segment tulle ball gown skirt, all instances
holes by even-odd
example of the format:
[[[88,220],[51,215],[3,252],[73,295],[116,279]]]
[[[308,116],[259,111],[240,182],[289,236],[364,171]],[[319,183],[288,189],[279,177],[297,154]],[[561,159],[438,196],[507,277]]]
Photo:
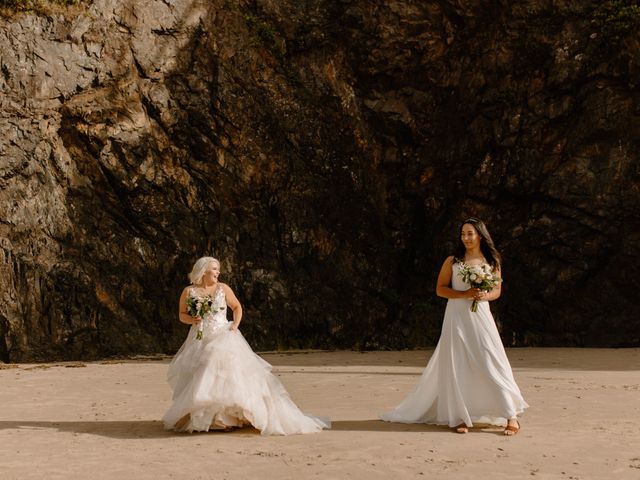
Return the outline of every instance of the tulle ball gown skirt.
[[[192,327],[185,342],[169,366],[168,380],[173,390],[173,403],[163,418],[165,428],[185,432],[202,431],[230,427],[239,427],[250,424],[264,435],[282,435],[312,433],[330,427],[330,421],[302,413],[291,399],[282,384],[271,372],[271,365],[254,353],[240,332],[229,330],[230,323],[225,322],[211,331],[206,331],[202,339],[198,341],[196,328]]]
[[[454,427],[463,423],[470,427],[475,423],[484,423],[505,426],[508,419],[518,415],[528,407],[517,385],[487,302],[479,302],[477,312],[470,312],[471,301],[466,299],[450,299],[447,304],[440,341],[413,391],[394,409],[381,415],[381,419],[392,422],[437,424]]]

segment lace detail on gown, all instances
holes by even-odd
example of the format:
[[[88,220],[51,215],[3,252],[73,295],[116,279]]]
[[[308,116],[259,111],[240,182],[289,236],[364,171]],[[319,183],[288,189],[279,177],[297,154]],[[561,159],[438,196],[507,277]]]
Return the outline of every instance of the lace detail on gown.
[[[227,306],[223,289],[219,286],[212,296],[213,302],[211,311],[204,316],[202,329],[203,331],[203,336],[211,336],[223,328],[229,328],[229,323],[227,319]],[[196,295],[197,293],[194,288],[190,289],[190,294]],[[192,329],[197,330],[198,326],[193,324]]]

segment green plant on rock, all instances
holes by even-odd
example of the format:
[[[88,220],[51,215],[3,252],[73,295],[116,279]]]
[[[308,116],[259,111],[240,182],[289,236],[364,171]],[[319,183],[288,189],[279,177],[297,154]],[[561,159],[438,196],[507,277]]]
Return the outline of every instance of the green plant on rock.
[[[301,85],[301,80],[298,73],[287,63],[286,58],[285,51],[278,39],[277,33],[269,23],[262,19],[253,15],[245,15],[245,21],[248,26],[255,34],[255,42],[268,50],[281,64],[284,71],[285,75],[290,82],[297,85]]]
[[[595,31],[595,38],[598,39],[600,44],[612,48],[618,47],[621,42],[632,32],[636,32],[640,26],[640,6],[637,0],[611,0],[601,3],[593,12],[591,18],[591,24]]]
[[[271,52],[276,57],[281,60],[284,58],[284,51],[277,39],[276,33],[272,26],[262,19],[253,15],[246,15],[245,20],[250,29],[255,33],[257,43],[263,46]]]

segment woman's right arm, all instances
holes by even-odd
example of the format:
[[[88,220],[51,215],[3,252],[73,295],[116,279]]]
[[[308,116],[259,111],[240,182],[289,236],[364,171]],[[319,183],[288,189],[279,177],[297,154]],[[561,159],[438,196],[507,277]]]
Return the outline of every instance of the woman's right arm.
[[[450,287],[453,273],[454,256],[450,256],[444,262],[438,276],[436,290],[437,296],[449,299],[462,298],[473,298],[479,291],[479,289],[472,288],[465,291],[461,291],[455,290]]]
[[[188,296],[189,287],[186,287],[183,291],[180,297],[179,304],[179,319],[182,323],[189,324],[189,325],[198,323],[201,319],[197,317],[193,317],[187,313],[187,309],[186,300]]]

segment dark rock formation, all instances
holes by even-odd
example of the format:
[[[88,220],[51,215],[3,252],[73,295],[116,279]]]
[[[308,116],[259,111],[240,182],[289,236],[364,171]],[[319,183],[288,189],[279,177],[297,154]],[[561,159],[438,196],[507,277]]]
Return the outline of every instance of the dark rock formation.
[[[630,1],[527,1],[173,0],[98,0],[74,13],[20,14],[0,20],[0,272],[0,361],[78,358],[176,350],[187,329],[177,321],[177,299],[193,260],[211,252],[222,260],[225,278],[245,305],[244,333],[255,348],[401,348],[435,344],[445,301],[434,297],[434,282],[443,259],[453,251],[459,221],[472,213],[486,220],[504,257],[504,296],[493,305],[506,345],[640,346],[640,318],[635,312],[638,288],[640,140],[640,14]]]

